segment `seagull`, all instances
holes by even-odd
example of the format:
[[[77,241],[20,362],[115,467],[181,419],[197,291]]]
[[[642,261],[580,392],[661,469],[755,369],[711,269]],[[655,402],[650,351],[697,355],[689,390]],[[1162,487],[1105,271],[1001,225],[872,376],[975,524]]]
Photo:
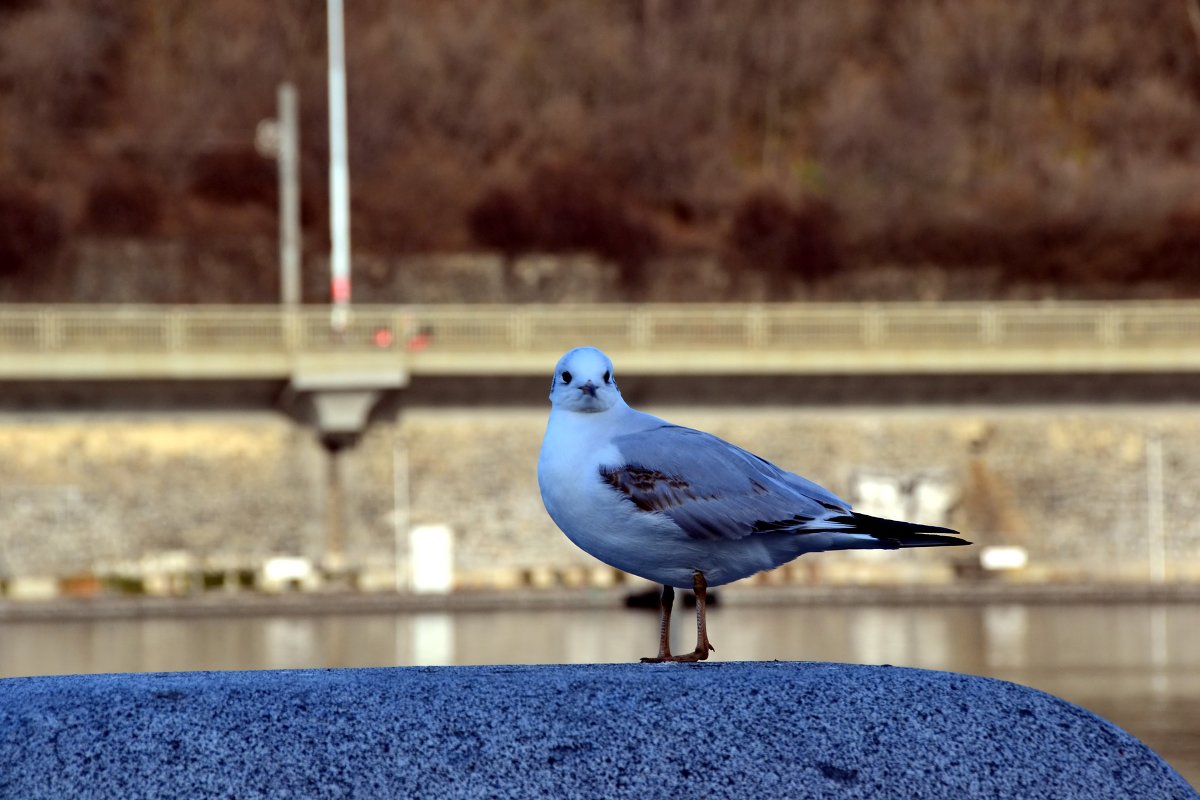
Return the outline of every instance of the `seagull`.
[[[706,660],[713,648],[706,630],[706,590],[782,565],[805,553],[852,549],[890,549],[971,544],[949,528],[878,518],[853,511],[850,504],[817,484],[708,433],[674,424],[627,406],[617,385],[611,359],[593,346],[569,350],[556,364],[550,388],[551,410],[539,457],[538,478],[541,499],[550,517],[576,546],[608,565],[662,585],[659,651],[642,662],[694,662]],[[692,588],[696,595],[697,644],[694,652],[673,656],[668,641],[675,588]]]

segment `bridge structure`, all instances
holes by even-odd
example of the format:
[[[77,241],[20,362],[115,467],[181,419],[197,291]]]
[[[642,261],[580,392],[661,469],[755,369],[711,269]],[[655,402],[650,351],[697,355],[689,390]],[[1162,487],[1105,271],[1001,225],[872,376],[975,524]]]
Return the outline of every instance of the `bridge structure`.
[[[403,383],[420,375],[543,374],[548,362],[573,345],[594,344],[620,359],[623,373],[730,374],[862,373],[1127,372],[1200,369],[1200,301],[1141,302],[790,304],[356,306],[344,326],[334,327],[327,306],[0,305],[0,380],[275,378],[292,380],[296,375],[395,372]]]
[[[0,305],[0,381],[141,380],[284,380],[289,398],[311,396],[322,434],[352,434],[360,430],[377,398],[424,376],[544,375],[564,350],[587,343],[603,348],[620,364],[622,374],[679,375],[1117,373],[1200,371],[1200,301],[1149,302],[586,305],[359,305],[337,326],[329,306]]]

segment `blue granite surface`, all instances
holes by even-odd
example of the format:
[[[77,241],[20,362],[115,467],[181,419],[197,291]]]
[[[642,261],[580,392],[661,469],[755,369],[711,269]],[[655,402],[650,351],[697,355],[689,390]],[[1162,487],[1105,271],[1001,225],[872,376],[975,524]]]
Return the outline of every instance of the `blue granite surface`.
[[[715,663],[707,664],[532,666],[101,675],[0,680],[0,798],[306,798],[511,797],[1024,798],[1197,798],[1183,779],[1138,740],[1089,712],[1027,687],[983,678],[914,669],[810,663]]]

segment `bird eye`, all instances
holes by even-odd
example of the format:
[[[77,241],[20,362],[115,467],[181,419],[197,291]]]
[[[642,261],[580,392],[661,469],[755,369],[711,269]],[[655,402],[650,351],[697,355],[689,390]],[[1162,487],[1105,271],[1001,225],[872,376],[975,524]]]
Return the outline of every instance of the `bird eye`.
[[[569,384],[572,379],[572,374],[568,371],[563,371],[560,376],[563,382]]]
[[[610,371],[605,371],[603,375],[603,380],[605,384],[611,383],[611,375]]]

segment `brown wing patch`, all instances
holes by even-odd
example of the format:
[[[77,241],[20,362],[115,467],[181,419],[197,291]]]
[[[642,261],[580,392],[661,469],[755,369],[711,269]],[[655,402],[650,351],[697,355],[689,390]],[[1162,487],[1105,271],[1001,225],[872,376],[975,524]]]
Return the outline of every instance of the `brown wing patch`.
[[[713,499],[696,492],[688,482],[679,477],[636,465],[628,465],[618,468],[601,467],[599,471],[602,479],[612,487],[627,497],[641,510],[661,512],[681,505],[688,500]]]

